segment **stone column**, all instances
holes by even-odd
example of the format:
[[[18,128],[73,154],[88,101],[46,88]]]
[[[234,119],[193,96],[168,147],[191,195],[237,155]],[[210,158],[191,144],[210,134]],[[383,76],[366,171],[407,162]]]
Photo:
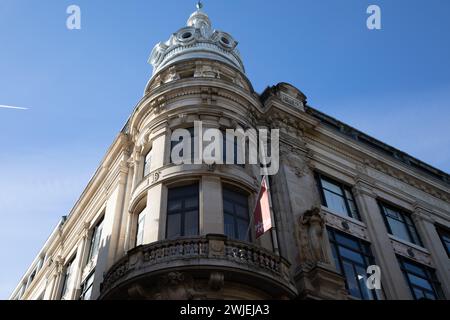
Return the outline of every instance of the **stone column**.
[[[224,221],[223,210],[222,191],[222,187],[220,178],[211,176],[203,176],[201,182],[200,199],[200,235],[204,236],[208,234],[224,234]]]
[[[99,250],[92,292],[92,296],[94,299],[98,297],[100,293],[100,284],[103,280],[103,274],[119,259],[116,255],[118,244],[122,215],[124,209],[123,205],[125,196],[128,169],[125,165],[121,164],[120,171],[118,174],[117,181],[114,186],[111,193],[107,192],[109,196],[107,201]]]
[[[50,297],[50,300],[60,300],[61,298],[60,296],[62,288],[62,283],[64,279],[63,270],[64,266],[62,261],[59,257],[54,263],[55,263],[55,267],[54,282],[52,290]]]
[[[448,256],[437,231],[433,217],[433,212],[421,204],[415,204],[415,210],[414,221],[417,227],[425,248],[429,250],[434,267],[435,265],[437,277],[441,284],[442,289],[445,295],[445,298],[450,299],[450,265]]]
[[[362,220],[367,226],[367,230],[371,243],[371,247],[375,257],[375,263],[381,268],[382,276],[382,286],[388,299],[399,300],[408,300],[412,298],[410,291],[406,283],[386,228],[383,217],[381,213],[376,199],[376,195],[372,190],[371,186],[362,181],[358,181],[354,189],[355,196]]]

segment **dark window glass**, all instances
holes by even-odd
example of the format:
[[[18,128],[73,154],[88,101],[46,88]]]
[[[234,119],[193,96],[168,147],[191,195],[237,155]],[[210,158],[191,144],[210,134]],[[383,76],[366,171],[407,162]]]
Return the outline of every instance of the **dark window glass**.
[[[103,226],[103,217],[101,220],[94,228],[91,239],[89,254],[88,258],[88,262],[95,258],[97,256],[99,249],[102,232]]]
[[[94,273],[95,275],[94,271],[83,283],[81,286],[81,291],[80,300],[91,300],[92,289],[94,280]]]
[[[66,295],[69,291],[71,283],[71,281],[73,273],[75,257],[74,258],[70,260],[70,262],[66,264],[63,282],[61,292],[61,299],[64,299]]]
[[[444,247],[450,259],[450,231],[446,229],[442,228],[438,228],[438,233],[442,241]]]
[[[336,213],[344,216],[348,216],[359,220],[359,216],[356,204],[352,193],[351,188],[343,184],[332,180],[317,173],[317,178],[318,184],[320,191],[322,200],[322,204]]]
[[[366,285],[367,279],[367,268],[375,263],[371,252],[369,244],[357,238],[345,234],[330,228],[328,230],[333,256],[337,269],[346,279],[346,286],[351,296],[366,300],[372,300],[379,299],[375,290],[369,290]]]
[[[169,190],[168,199],[167,224],[166,237],[169,239],[173,239],[179,237],[198,235],[199,229],[199,184],[194,184],[192,185],[183,187],[173,188]]]
[[[401,239],[412,243],[417,245],[422,246],[422,244],[415,226],[409,214],[405,213],[400,210],[385,204],[380,203],[380,207],[383,214],[387,229],[390,234],[395,236]]]
[[[435,271],[432,269],[409,260],[399,256],[399,261],[404,275],[413,296],[415,300],[425,299],[432,300],[443,299],[443,294],[440,285],[435,275]]]
[[[244,193],[235,190],[230,188],[224,187],[223,190],[223,199],[224,213],[225,233],[229,238],[244,241],[250,241],[249,218],[248,200],[248,196]]]
[[[195,129],[193,128],[189,128],[185,130],[187,130],[189,131],[191,138],[191,159],[192,163],[194,162],[195,158]],[[173,163],[172,156],[172,152],[174,147],[183,142],[183,138],[181,136],[179,140],[180,141],[171,141],[171,152],[170,157],[171,163]],[[182,150],[179,155],[182,159],[184,156],[184,151],[186,150]]]

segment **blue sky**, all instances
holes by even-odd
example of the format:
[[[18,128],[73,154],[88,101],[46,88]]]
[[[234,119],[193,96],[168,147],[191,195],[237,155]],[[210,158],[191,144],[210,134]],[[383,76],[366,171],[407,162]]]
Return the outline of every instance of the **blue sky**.
[[[3,256],[0,273],[0,299],[7,297],[61,217],[69,212],[105,153],[141,97],[146,83],[152,72],[147,60],[154,45],[182,27],[195,8],[193,0],[126,0],[119,1],[93,0],[0,0],[0,104],[31,108],[25,111],[0,108],[0,250]],[[230,32],[238,41],[248,76],[258,92],[281,81],[293,84],[308,96],[310,105],[447,172],[450,171],[450,26],[450,0],[303,0],[299,1],[212,0],[203,2],[215,28]],[[66,27],[66,8],[73,3],[79,5],[82,13],[82,31],[69,31]],[[378,4],[382,11],[382,31],[369,31],[366,26],[368,4]]]

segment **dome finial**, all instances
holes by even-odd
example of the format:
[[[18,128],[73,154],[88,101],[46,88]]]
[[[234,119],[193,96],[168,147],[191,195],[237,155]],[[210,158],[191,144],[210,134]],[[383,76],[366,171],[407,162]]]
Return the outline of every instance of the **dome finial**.
[[[196,6],[198,11],[200,11],[203,7],[204,6],[202,2],[203,1],[198,1]]]

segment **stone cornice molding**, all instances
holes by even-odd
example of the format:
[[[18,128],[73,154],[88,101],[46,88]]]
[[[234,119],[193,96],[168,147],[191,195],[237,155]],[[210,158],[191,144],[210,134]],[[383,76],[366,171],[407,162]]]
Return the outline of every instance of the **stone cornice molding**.
[[[330,131],[327,135],[331,139],[328,143],[322,138],[308,135],[308,138],[321,144],[339,154],[343,154],[346,158],[350,158],[371,168],[381,172],[399,180],[420,190],[446,202],[450,202],[450,193],[446,194],[442,186],[438,187],[431,181],[425,181],[413,176],[413,173],[406,172],[410,169],[403,166],[405,165],[395,163],[391,160],[376,154],[374,151],[366,149],[362,150],[364,147],[346,138],[337,136],[337,135]],[[319,131],[325,133],[324,129]],[[338,142],[333,144],[332,141]]]

